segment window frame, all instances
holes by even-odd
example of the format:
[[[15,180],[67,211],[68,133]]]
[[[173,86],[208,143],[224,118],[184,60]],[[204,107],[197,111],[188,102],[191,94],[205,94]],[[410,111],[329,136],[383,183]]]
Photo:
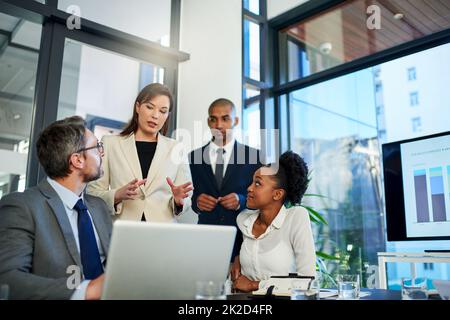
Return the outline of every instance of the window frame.
[[[277,129],[273,126],[272,119],[267,116],[271,114],[269,109],[273,96],[270,89],[273,85],[273,79],[274,75],[273,68],[273,60],[275,59],[272,40],[274,37],[268,34],[273,31],[269,26],[267,15],[267,5],[266,0],[259,0],[259,16],[244,8],[244,1],[242,1],[242,89],[242,110],[241,115],[243,118],[245,109],[259,102],[260,120],[260,129],[272,128]],[[245,43],[244,25],[246,19],[259,24],[260,28],[260,80],[258,81],[245,76],[245,55],[244,51]],[[266,143],[267,138],[261,130],[260,135],[262,158],[264,159],[270,145]],[[247,85],[251,86],[259,90],[260,94],[256,96],[246,99],[245,93],[245,89]],[[274,119],[279,117],[274,104]]]
[[[164,82],[172,90],[174,97],[174,105],[169,126],[169,133],[176,129],[177,106],[178,64],[189,59],[189,54],[179,50],[181,0],[171,0],[171,14],[170,47],[163,47],[159,43],[141,38],[86,19],[81,18],[80,29],[68,30],[66,26],[66,22],[70,14],[58,9],[58,0],[48,0],[43,4],[36,1],[22,0],[0,0],[0,12],[29,20],[42,25],[42,30],[33,105],[33,120],[30,137],[30,146],[27,165],[26,184],[27,188],[35,185],[44,178],[45,174],[39,164],[35,144],[42,130],[57,119],[58,105],[65,39],[70,39],[102,49],[163,67],[165,69]]]
[[[261,129],[265,129],[267,124],[271,121],[275,129],[279,130],[279,143],[281,153],[291,148],[290,107],[290,94],[295,91],[321,83],[390,61],[442,45],[450,42],[450,28],[428,35],[353,61],[292,81],[282,83],[281,79],[287,79],[287,61],[286,57],[287,45],[287,35],[280,32],[294,23],[298,23],[344,2],[346,0],[316,0],[309,1],[267,21],[267,28],[261,41],[265,41],[267,50],[265,59],[260,59],[264,64],[261,70],[265,71],[264,84],[266,88],[262,91],[260,100],[262,105],[261,113]],[[274,119],[266,119],[263,110],[265,101],[263,94],[267,97],[271,97],[274,101]],[[385,237],[384,241],[387,245],[385,219],[381,219],[381,225]]]
[[[280,130],[279,143],[282,152],[288,150],[291,144],[289,132],[289,128],[281,125],[285,123],[290,123],[288,110],[283,111],[282,108],[289,106],[289,94],[297,90],[349,74],[364,69],[419,52],[450,42],[450,28],[428,35],[353,61],[295,80],[282,83],[281,79],[287,79],[287,61],[282,57],[286,57],[287,43],[287,35],[280,32],[294,23],[298,23],[344,2],[346,0],[317,0],[304,3],[282,14],[264,22],[267,27],[262,34],[266,47],[260,46],[267,49],[265,59],[260,59],[264,65],[260,68],[264,73],[264,81],[265,87],[261,94],[274,99],[275,116],[273,120],[273,128]],[[272,119],[261,119],[261,129],[266,129],[265,125]],[[261,109],[261,118],[266,114]],[[262,98],[261,104],[265,103]],[[282,118],[287,116],[287,120]],[[284,140],[287,136],[288,141]]]

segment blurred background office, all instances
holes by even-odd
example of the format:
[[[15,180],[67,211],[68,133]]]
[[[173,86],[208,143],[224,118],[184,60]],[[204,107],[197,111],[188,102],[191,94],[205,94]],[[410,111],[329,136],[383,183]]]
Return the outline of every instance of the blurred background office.
[[[0,176],[0,196],[35,185],[43,176],[34,147],[38,133],[52,121],[76,114],[82,116],[99,139],[105,134],[117,134],[131,116],[129,107],[141,88],[151,82],[165,83],[174,93],[176,100],[169,131],[177,137],[176,129],[204,138],[184,141],[189,150],[200,147],[209,138],[206,120],[209,103],[219,97],[226,97],[235,102],[241,121],[241,141],[262,149],[270,156],[290,149],[302,155],[312,170],[309,194],[319,194],[325,197],[305,197],[306,203],[314,207],[328,223],[313,224],[317,250],[322,252],[324,266],[333,276],[343,268],[362,275],[363,286],[369,285],[372,267],[377,265],[377,252],[420,252],[426,249],[450,249],[450,241],[387,241],[381,151],[381,144],[450,130],[450,4],[444,0],[371,0],[337,1],[333,0],[104,0],[0,0]],[[420,263],[416,271],[430,278],[450,279],[450,263]],[[400,278],[409,272],[409,266],[403,262],[388,266],[388,286],[399,289]],[[375,11],[366,11],[371,4],[379,8],[380,28],[369,28],[368,19]],[[197,217],[192,211],[183,222],[195,224]],[[258,129],[279,129],[278,135],[271,131],[261,134]]]

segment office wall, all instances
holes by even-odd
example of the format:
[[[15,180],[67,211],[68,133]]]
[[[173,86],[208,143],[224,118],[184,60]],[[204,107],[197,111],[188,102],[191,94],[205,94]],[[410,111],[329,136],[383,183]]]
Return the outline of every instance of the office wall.
[[[309,0],[267,0],[267,11],[268,19],[274,18],[275,17],[281,14],[302,4],[308,1]]]
[[[179,67],[178,98],[178,107],[177,128],[187,130],[192,136],[196,131],[196,138],[184,144],[188,150],[200,147],[210,136],[206,121],[208,105],[217,98],[224,97],[231,99],[237,106],[237,115],[241,115],[242,62],[242,31],[241,0],[216,0],[212,1],[196,0],[182,1],[180,35],[180,49],[190,54],[190,60],[181,63]],[[191,212],[182,218],[182,222],[197,222],[197,217],[195,213]]]
[[[241,0],[216,0],[212,1],[196,0],[182,1],[181,20],[180,49],[190,54],[190,60],[180,64],[179,69],[178,98],[178,116],[177,127],[193,133],[195,121],[203,126],[202,135],[209,132],[206,122],[208,105],[217,98],[224,97],[230,99],[236,104],[238,116],[241,111],[242,68],[241,19]],[[195,141],[188,147],[197,148],[203,144],[200,138]]]

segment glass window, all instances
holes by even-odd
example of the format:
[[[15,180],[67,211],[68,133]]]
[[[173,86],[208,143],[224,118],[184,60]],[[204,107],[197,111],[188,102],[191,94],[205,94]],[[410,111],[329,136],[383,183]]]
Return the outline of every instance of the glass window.
[[[364,265],[377,265],[377,252],[385,250],[382,225],[378,178],[380,173],[375,102],[373,97],[374,81],[371,70],[364,70],[359,72],[296,91],[290,94],[289,100],[290,116],[290,131],[291,149],[301,155],[308,164],[311,174],[311,180],[307,193],[323,195],[328,198],[305,197],[305,203],[311,205],[323,213],[329,224],[328,226],[320,225],[315,227],[316,249],[339,257],[339,263],[327,262],[327,271],[334,275],[342,268],[348,269],[357,274],[364,274],[366,270]]]
[[[260,142],[261,138],[260,133],[260,111],[259,104],[255,103],[245,108],[243,112],[243,137],[242,141],[246,144],[254,148],[260,149]]]
[[[115,134],[119,132],[132,116],[132,107],[139,91],[146,85],[153,82],[162,82],[164,77],[164,69],[154,65],[141,62],[128,57],[87,45],[70,39],[66,38],[58,110],[58,119],[76,114],[86,119],[88,126],[99,139],[105,134]]]
[[[261,14],[260,13],[259,6],[259,1],[261,0],[243,0],[244,6],[244,8],[248,10],[257,15]]]
[[[440,46],[295,91],[288,95],[290,148],[304,157],[311,171],[311,181],[307,192],[320,194],[328,198],[305,197],[305,202],[318,209],[328,221],[328,226],[320,225],[315,227],[316,249],[340,257],[338,262],[326,261],[327,270],[333,274],[343,268],[362,275],[364,286],[368,276],[366,267],[377,264],[377,251],[421,252],[425,249],[448,249],[450,241],[432,241],[385,242],[384,235],[385,231],[382,223],[384,207],[382,201],[383,192],[380,165],[380,144],[450,130],[450,93],[446,86],[450,79],[450,43]],[[422,74],[418,89],[421,93],[421,104],[428,107],[425,114],[418,108],[410,108],[408,83],[409,79],[403,73],[411,66],[420,63],[427,72]],[[409,264],[392,264],[388,269],[389,288],[399,288],[400,277],[409,275]],[[418,268],[416,273],[433,279],[449,277],[448,264],[438,268]]]
[[[258,24],[245,19],[244,22],[244,75],[255,80],[260,81],[260,27]]]
[[[244,99],[247,99],[260,95],[260,89],[258,88],[256,88],[250,85],[246,84],[244,87]]]
[[[371,9],[367,15],[368,5],[366,0],[353,0],[351,1],[344,1],[328,10],[294,24],[281,31],[288,38],[287,51],[288,57],[280,57],[280,62],[289,61],[289,66],[297,69],[286,73],[286,78],[280,80],[283,82],[290,81],[332,68],[341,64],[356,60],[416,39],[450,28],[450,6],[446,5],[440,0],[416,1],[413,6],[410,1],[393,1],[375,0],[370,2]],[[308,67],[300,68],[300,63],[306,63]]]
[[[288,81],[296,80],[299,76],[304,77],[308,76],[310,73],[310,65],[309,58],[307,52],[306,47],[303,43],[296,41],[293,39],[288,39]]]
[[[121,0],[98,0],[94,1],[88,0],[58,0],[58,9],[71,14],[73,7],[75,12],[80,12],[81,17],[106,26],[137,36],[147,40],[158,42],[165,46],[169,46],[171,9],[171,0],[133,0],[132,3]]]
[[[416,68],[414,67],[408,69],[408,80],[411,81],[416,80]]]
[[[411,119],[412,125],[412,130],[414,133],[419,132],[423,131],[422,130],[421,118],[420,117],[416,117]]]
[[[27,163],[31,132],[37,68],[39,55],[39,45],[43,26],[16,17],[0,13],[0,28],[3,32],[0,36],[0,159],[0,196],[16,191],[23,191],[25,187]]]
[[[434,270],[434,264],[432,263],[425,263],[423,264],[424,270]]]
[[[386,129],[386,140],[382,143],[407,139],[441,132],[450,130],[449,117],[450,119],[450,94],[447,83],[450,82],[450,62],[447,57],[450,56],[450,44],[446,44],[382,64],[378,66],[379,70],[377,80],[383,86],[378,98],[378,104],[382,107],[384,116],[380,120]],[[425,112],[419,108],[411,108],[409,80],[404,76],[404,72],[410,65],[420,65],[426,73],[421,73],[420,82],[414,83],[417,91],[417,102],[426,108]],[[411,131],[411,120],[415,117],[421,117],[422,130],[419,134]]]
[[[450,130],[448,119],[450,115],[449,94],[446,83],[449,81],[450,63],[447,58],[450,53],[450,44],[446,44],[431,49],[385,63],[380,65],[377,80],[383,85],[377,103],[382,106],[383,116],[378,119],[379,132],[383,131],[385,135],[379,135],[380,143],[390,142],[423,136]],[[386,242],[386,251],[399,252],[422,252],[427,249],[441,250],[450,247],[450,241],[407,241],[405,242]],[[426,71],[417,84],[420,91],[420,103],[427,107],[426,113],[417,108],[412,108],[408,98],[409,93],[408,78],[400,76],[410,65],[420,65]],[[389,263],[387,269],[388,289],[399,289],[401,277],[410,277],[410,265],[406,263]],[[450,264],[439,263],[434,270],[425,270],[421,264],[416,264],[416,274],[430,279],[429,284],[431,286],[431,279],[446,279],[450,273]],[[421,131],[414,131],[414,122],[416,126]],[[421,120],[411,120],[417,117]]]
[[[417,106],[419,103],[418,96],[418,92],[411,92],[410,95],[410,105],[413,106]]]

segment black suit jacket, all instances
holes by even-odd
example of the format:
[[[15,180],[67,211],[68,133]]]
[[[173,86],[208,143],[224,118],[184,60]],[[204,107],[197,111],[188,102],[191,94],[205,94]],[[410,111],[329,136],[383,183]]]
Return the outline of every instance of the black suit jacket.
[[[192,208],[199,216],[198,224],[207,224],[237,226],[236,222],[236,218],[239,213],[246,208],[247,189],[252,181],[254,172],[261,166],[260,154],[258,150],[242,144],[235,142],[232,154],[223,179],[221,189],[218,188],[210,163],[209,156],[209,143],[201,148],[192,151],[189,156],[191,173],[194,189],[192,200]],[[239,197],[240,207],[238,210],[228,210],[218,204],[214,210],[210,212],[203,212],[197,206],[197,197],[203,193],[210,195],[216,198],[232,193],[236,193]],[[240,246],[242,242],[242,235],[238,228],[235,244],[233,250],[232,259],[239,254]]]

